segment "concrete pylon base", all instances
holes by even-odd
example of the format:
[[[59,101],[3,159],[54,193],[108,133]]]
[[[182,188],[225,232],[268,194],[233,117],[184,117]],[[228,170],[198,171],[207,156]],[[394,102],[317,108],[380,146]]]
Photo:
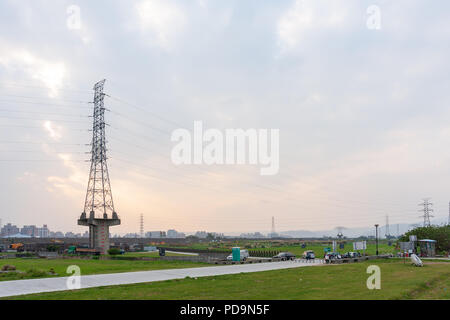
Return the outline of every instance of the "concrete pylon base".
[[[82,215],[78,221],[78,225],[89,226],[89,247],[93,249],[99,250],[102,254],[106,254],[110,247],[109,236],[109,227],[111,226],[120,225],[121,221],[117,218],[117,215],[111,219],[105,218],[95,218],[91,216],[90,218],[86,218],[86,214]]]

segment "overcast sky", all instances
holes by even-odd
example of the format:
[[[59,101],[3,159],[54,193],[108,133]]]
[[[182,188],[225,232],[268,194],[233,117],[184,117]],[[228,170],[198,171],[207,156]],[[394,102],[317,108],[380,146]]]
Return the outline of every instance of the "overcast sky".
[[[215,1],[209,0],[187,1],[144,0],[140,1],[84,1],[2,0],[0,4],[0,188],[2,223],[48,225],[51,230],[82,232],[86,229],[75,224],[83,209],[89,171],[89,144],[94,83],[105,78],[106,107],[112,111],[106,113],[110,178],[116,210],[122,219],[122,225],[111,229],[112,233],[139,232],[139,214],[144,213],[145,231],[174,229],[187,232],[202,230],[221,232],[270,231],[272,215],[278,231],[302,229],[321,230],[338,226],[363,227],[384,224],[387,214],[391,223],[421,223],[418,203],[425,197],[431,197],[435,209],[433,221],[446,221],[450,196],[450,62],[450,3],[446,1],[357,1]],[[280,172],[274,176],[260,176],[258,166],[175,166],[171,161],[171,132],[178,128],[193,129],[194,120],[201,120],[207,128],[280,129]],[[80,9],[80,25],[73,9],[72,4]]]

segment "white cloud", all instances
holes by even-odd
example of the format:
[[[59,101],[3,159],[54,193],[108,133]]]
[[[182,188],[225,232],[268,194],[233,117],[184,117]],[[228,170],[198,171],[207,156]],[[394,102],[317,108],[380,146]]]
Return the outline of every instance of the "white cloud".
[[[62,136],[61,132],[62,128],[58,126],[52,125],[54,124],[50,121],[45,121],[43,126],[46,131],[50,137],[51,138],[54,140],[60,140],[60,139]]]
[[[308,34],[315,35],[315,33],[324,29],[339,28],[345,25],[349,19],[349,13],[351,6],[347,1],[345,6],[342,2],[332,1],[326,1],[318,0],[312,1],[296,0],[292,7],[285,12],[278,20],[277,29],[280,47],[283,51],[288,50],[297,46],[305,39]]]
[[[63,62],[52,62],[38,57],[26,50],[13,48],[4,44],[0,44],[1,48],[0,57],[0,65],[3,65],[7,69],[13,72],[20,72],[25,74],[32,79],[38,80],[44,84],[49,90],[49,96],[54,97],[58,95],[58,91],[62,85],[62,83],[66,73],[66,68]]]
[[[82,199],[86,182],[86,172],[78,167],[72,160],[71,155],[67,154],[58,154],[58,156],[63,162],[64,166],[71,170],[69,177],[50,176],[46,179],[51,185],[50,190],[58,190],[62,191],[66,195],[75,199]]]
[[[167,1],[157,0],[144,0],[135,5],[135,10],[138,17],[139,27],[144,34],[150,33],[152,37],[152,41],[159,46],[167,50],[171,48],[176,37],[182,30],[185,25],[185,16],[181,9],[176,5]]]

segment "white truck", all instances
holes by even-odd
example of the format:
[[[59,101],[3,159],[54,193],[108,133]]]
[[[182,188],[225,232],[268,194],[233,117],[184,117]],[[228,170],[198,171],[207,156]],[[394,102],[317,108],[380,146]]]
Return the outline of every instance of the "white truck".
[[[249,256],[249,254],[248,250],[243,249],[245,250],[240,250],[240,259],[241,261],[245,261]],[[232,260],[232,255],[231,253],[228,257],[227,255],[227,260],[230,261]]]

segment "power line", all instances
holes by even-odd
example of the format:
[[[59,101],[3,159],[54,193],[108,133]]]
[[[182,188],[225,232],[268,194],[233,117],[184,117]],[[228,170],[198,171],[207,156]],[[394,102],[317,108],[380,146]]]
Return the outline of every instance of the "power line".
[[[19,117],[15,117],[0,115],[0,118],[9,119],[25,120],[44,121],[64,122],[85,123],[85,121],[79,120],[72,120],[56,119],[38,118]]]
[[[0,139],[0,143],[9,144],[37,144],[41,145],[45,144],[58,145],[66,145],[79,146],[83,146],[83,144],[66,143],[56,142],[48,142],[42,141],[42,142],[24,141],[1,141]]]
[[[72,108],[92,109],[91,107],[87,106],[74,105],[62,104],[49,103],[41,102],[21,101],[9,100],[0,100],[0,103],[6,103],[18,105],[23,105],[21,104],[30,105],[42,105],[51,107],[70,108]],[[86,104],[91,103],[89,102],[82,102]]]
[[[112,99],[141,111],[142,111],[152,116],[153,117],[158,119],[162,121],[170,124],[178,128],[183,128],[184,126],[177,123],[171,120],[161,116],[155,113],[144,108],[140,107],[136,105],[123,100],[123,99],[118,98],[110,95],[108,94],[104,94],[108,97]]]
[[[73,117],[88,118],[91,117],[87,115],[73,114],[58,113],[52,112],[32,111],[12,109],[0,109],[1,112],[21,113],[34,114],[56,115],[58,116]]]
[[[6,82],[2,82],[1,85],[4,86],[19,87],[28,88],[43,89],[47,90],[51,90],[51,88],[43,86],[31,85],[26,84],[10,83]],[[76,89],[63,88],[59,87],[55,90],[60,91],[76,92],[83,93],[92,93],[92,90]]]
[[[16,98],[33,99],[37,99],[46,100],[55,101],[55,100],[64,102],[83,103],[91,103],[89,102],[88,102],[80,100],[73,100],[56,98],[44,97],[30,96],[18,95],[4,94],[0,94],[0,96],[11,97]]]

